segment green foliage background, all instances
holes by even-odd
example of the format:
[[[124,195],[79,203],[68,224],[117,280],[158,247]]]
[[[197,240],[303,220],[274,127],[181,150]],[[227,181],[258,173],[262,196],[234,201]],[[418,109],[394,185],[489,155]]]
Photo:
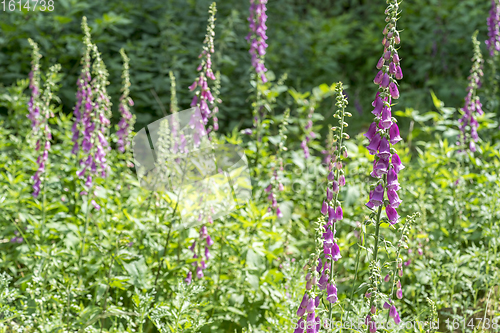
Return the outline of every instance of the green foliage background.
[[[138,116],[137,129],[162,116],[159,106],[154,99],[150,89],[155,90],[165,105],[169,103],[169,84],[168,71],[172,69],[178,78],[179,100],[181,109],[189,106],[191,96],[187,88],[195,78],[197,57],[205,34],[208,0],[119,0],[97,1],[57,0],[54,12],[0,12],[0,84],[11,85],[18,79],[26,78],[29,72],[30,54],[27,38],[31,37],[39,44],[43,55],[42,68],[57,61],[62,64],[64,76],[60,95],[65,113],[71,112],[75,102],[76,80],[80,70],[79,62],[82,51],[80,22],[83,15],[89,18],[93,36],[110,72],[110,93],[115,103],[115,114],[119,95],[120,67],[119,49],[124,46],[131,59],[131,96],[136,103],[134,110]],[[370,83],[376,72],[375,65],[382,50],[381,40],[383,27],[385,1],[341,0],[273,0],[268,3],[268,40],[267,67],[278,76],[288,72],[287,84],[302,92],[322,83],[330,84],[341,80],[349,87],[347,91],[350,99],[349,111],[358,116],[369,118],[370,105],[375,89]],[[472,52],[470,38],[474,30],[479,29],[479,40],[484,41],[487,36],[486,21],[490,5],[490,1],[466,0],[417,0],[402,2],[401,7],[403,14],[398,26],[403,29],[400,53],[404,75],[399,106],[425,110],[432,106],[428,92],[431,88],[448,105],[460,106],[463,101]],[[248,1],[219,0],[217,16],[215,70],[221,70],[222,82],[220,115],[223,132],[227,132],[243,121],[242,127],[251,126],[251,113],[248,100],[250,58],[246,41]],[[323,105],[322,114],[331,105]],[[359,126],[355,126],[350,130],[359,130]]]

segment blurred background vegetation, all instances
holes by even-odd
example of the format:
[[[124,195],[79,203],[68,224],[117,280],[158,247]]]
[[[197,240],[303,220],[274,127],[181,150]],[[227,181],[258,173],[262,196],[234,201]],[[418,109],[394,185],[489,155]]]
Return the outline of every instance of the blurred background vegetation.
[[[30,70],[30,50],[27,39],[31,37],[39,44],[43,55],[42,69],[56,62],[61,63],[64,75],[60,92],[64,111],[70,113],[75,103],[76,80],[81,68],[79,63],[82,51],[81,16],[88,16],[93,37],[111,74],[109,90],[114,102],[115,121],[119,121],[117,109],[120,85],[121,63],[118,50],[123,46],[131,59],[131,96],[135,102],[134,110],[138,118],[136,130],[163,116],[160,105],[153,96],[153,89],[165,106],[169,103],[169,69],[177,75],[180,109],[188,108],[192,95],[187,88],[196,77],[196,59],[200,51],[206,28],[207,9],[212,0],[86,0],[57,0],[54,12],[0,12],[0,84],[6,86],[13,84],[16,80],[27,77]],[[307,91],[323,83],[329,84],[342,80],[348,87],[349,111],[356,116],[349,131],[358,132],[363,124],[371,119],[371,105],[376,89],[371,82],[376,72],[375,65],[382,51],[381,38],[384,25],[384,0],[273,0],[268,2],[268,51],[266,60],[271,78],[289,74],[285,84],[300,91]],[[400,53],[404,75],[400,88],[401,94],[397,109],[408,107],[424,111],[432,108],[431,88],[446,105],[462,107],[472,52],[470,36],[477,29],[486,56],[484,41],[487,35],[486,21],[491,2],[484,0],[416,0],[402,2],[401,9],[405,12],[397,26],[403,29]],[[251,104],[248,98],[250,70],[250,57],[245,37],[248,32],[248,1],[223,0],[218,2],[216,34],[216,51],[214,68],[221,71],[222,77],[220,117],[222,131],[228,133],[234,126],[251,127]],[[283,106],[294,101],[289,94],[283,94],[277,104]],[[318,112],[326,114],[331,107],[332,101],[323,103]]]

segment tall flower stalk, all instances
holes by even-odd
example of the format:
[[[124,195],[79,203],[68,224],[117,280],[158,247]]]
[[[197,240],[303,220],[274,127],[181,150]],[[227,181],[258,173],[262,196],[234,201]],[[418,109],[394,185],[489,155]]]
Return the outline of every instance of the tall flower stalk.
[[[214,47],[215,25],[216,4],[214,1],[209,8],[209,14],[210,14],[207,27],[207,31],[203,45],[203,49],[199,57],[201,61],[197,69],[198,76],[188,90],[196,91],[191,103],[193,107],[198,106],[200,110],[201,116],[204,124],[207,125],[209,119],[213,116],[214,112],[211,111],[209,105],[213,104],[215,99],[208,84],[208,79],[213,80],[217,80],[212,70],[212,55],[214,52]]]
[[[485,42],[492,58],[500,49],[500,0],[491,0],[491,8],[489,14],[490,14],[487,20],[488,30],[488,38]]]
[[[122,117],[118,124],[118,130],[116,134],[118,137],[118,150],[123,153],[130,150],[132,131],[135,121],[135,116],[130,111],[130,107],[134,105],[133,99],[129,96],[130,92],[129,88],[131,84],[130,82],[129,65],[129,59],[123,48],[120,51],[123,63],[122,78],[122,86],[121,90],[122,94],[120,98],[119,110]]]
[[[262,83],[266,83],[267,79],[265,73],[267,70],[264,59],[265,58],[266,50],[268,46],[266,42],[268,38],[266,34],[267,27],[266,25],[267,17],[266,13],[267,7],[266,9],[267,0],[250,0],[249,17],[248,19],[250,31],[246,38],[250,43],[250,48],[249,52],[251,55],[251,62],[258,77]]]
[[[38,44],[31,39],[28,40],[32,48],[32,53],[31,70],[29,74],[29,89],[31,90],[31,94],[30,99],[28,103],[28,109],[29,113],[26,117],[31,120],[31,124],[33,133],[37,133],[39,129],[38,119],[40,116],[40,63],[41,54],[39,53],[39,49]]]
[[[480,44],[477,38],[478,30],[472,35],[472,40],[474,48],[474,54],[472,60],[472,67],[468,78],[469,82],[467,89],[467,94],[465,98],[465,105],[461,110],[463,114],[459,121],[459,129],[462,132],[457,143],[463,147],[467,147],[474,153],[476,150],[475,142],[479,140],[477,129],[479,125],[475,117],[483,115],[482,104],[478,95],[477,94],[477,89],[481,87],[481,78],[483,74],[482,68],[483,60],[480,48]]]
[[[90,84],[91,80],[91,51],[92,47],[90,31],[88,26],[86,17],[82,17],[82,28],[84,35],[83,39],[84,47],[84,54],[81,60],[82,68],[80,76],[77,81],[77,85],[76,104],[74,110],[75,121],[72,128],[73,135],[72,140],[74,144],[72,151],[72,153],[76,155],[80,148],[79,144],[81,129],[82,114],[91,108],[91,98],[92,92]]]
[[[266,11],[267,0],[250,0],[249,15],[248,19],[250,31],[246,38],[246,39],[250,44],[249,52],[251,56],[251,63],[255,72],[255,92],[256,96],[253,105],[253,124],[255,128],[254,132],[256,141],[256,154],[255,163],[257,166],[260,147],[261,118],[262,116],[261,112],[264,107],[261,100],[261,85],[267,82],[267,79],[265,73],[267,69],[265,66],[265,58],[266,50],[268,46],[266,42],[268,38],[266,34],[267,26],[266,27],[267,16]]]
[[[82,193],[87,195],[87,206],[86,219],[80,255],[80,262],[84,252],[86,235],[90,217],[90,208],[91,204],[97,211],[101,208],[93,198],[93,177],[106,177],[109,169],[106,156],[109,146],[109,134],[111,111],[111,103],[106,88],[108,84],[108,72],[96,45],[91,44],[90,31],[85,16],[82,20],[82,27],[84,34],[85,53],[82,62],[83,66],[82,75],[78,82],[79,88],[77,95],[77,105],[75,109],[75,118],[74,134],[75,146],[80,168],[76,173],[78,177],[83,180],[85,189]],[[81,153],[77,148],[81,146]]]
[[[342,160],[347,157],[347,149],[343,142],[350,137],[344,132],[347,125],[344,118],[352,115],[344,110],[348,104],[343,92],[342,82],[336,84],[337,104],[337,110],[334,116],[339,122],[339,126],[332,128],[334,152],[329,167],[329,173],[327,179],[326,197],[322,205],[321,211],[322,215],[316,224],[316,245],[315,252],[311,255],[309,263],[306,267],[308,271],[306,277],[306,291],[297,311],[298,321],[294,333],[302,333],[307,326],[307,333],[316,333],[320,328],[321,318],[316,313],[322,298],[325,296],[328,303],[328,319],[331,324],[333,304],[338,300],[337,291],[333,267],[335,262],[341,258],[340,249],[335,238],[336,232],[336,222],[343,220],[343,211],[338,196],[340,187],[345,185],[345,179]]]
[[[378,256],[381,224],[387,222],[391,225],[398,223],[399,216],[396,210],[401,202],[397,192],[400,188],[398,181],[398,173],[404,168],[396,151],[392,146],[401,140],[396,120],[391,116],[391,100],[400,98],[397,83],[403,76],[397,46],[400,42],[399,32],[396,27],[399,7],[397,0],[387,0],[388,5],[385,12],[387,24],[383,31],[384,37],[382,43],[384,47],[383,53],[376,66],[379,70],[373,82],[378,85],[379,89],[372,105],[375,118],[365,136],[371,141],[367,147],[370,154],[375,156],[371,175],[376,181],[371,187],[369,202],[365,205],[371,209],[370,219],[375,225],[375,242],[373,248],[373,257],[370,263],[370,287],[366,295],[370,300],[370,312],[367,316],[365,323],[367,324],[369,333],[377,330],[374,318],[377,313],[377,301],[379,297],[380,271],[380,264]],[[385,208],[385,217],[382,217],[383,208]],[[397,325],[400,322],[395,319]]]

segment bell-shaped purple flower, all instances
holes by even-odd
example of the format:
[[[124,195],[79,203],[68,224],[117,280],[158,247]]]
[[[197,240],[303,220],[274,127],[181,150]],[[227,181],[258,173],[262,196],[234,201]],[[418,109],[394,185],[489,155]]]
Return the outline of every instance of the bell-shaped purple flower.
[[[341,186],[345,186],[346,182],[345,181],[345,177],[344,175],[340,175],[339,178],[339,185]]]
[[[320,290],[325,290],[327,286],[328,278],[327,274],[323,273],[320,278],[318,282],[318,286]]]
[[[400,136],[399,129],[396,123],[393,123],[390,128],[389,131],[390,141],[393,145],[397,143],[403,139]]]
[[[305,320],[303,318],[299,318],[298,323],[297,321],[296,327],[294,331],[294,333],[303,333],[306,326]]]
[[[387,176],[387,188],[390,189],[394,190],[396,191],[400,189],[400,186],[398,180],[397,175],[394,169],[395,168],[391,168],[388,173]]]
[[[398,289],[396,294],[398,299],[402,299],[403,295],[402,293],[402,289]]]
[[[398,313],[396,308],[393,304],[390,308],[389,315],[391,318],[395,318],[395,317],[397,314]]]
[[[368,130],[364,135],[368,140],[372,140],[375,135],[377,131],[377,124],[374,122],[372,122]]]
[[[387,158],[381,158],[375,163],[374,168],[371,174],[371,176],[375,178],[379,178],[383,176],[381,175],[387,174],[389,166],[389,159]]]
[[[316,308],[315,304],[315,300],[313,299],[309,299],[306,307],[306,311],[309,313],[314,313]]]
[[[306,312],[306,308],[304,307],[300,307],[297,309],[297,313],[296,313],[298,317],[302,317]]]
[[[337,181],[333,181],[332,186],[332,191],[336,193],[339,191],[339,185]],[[329,200],[331,200],[330,198]]]
[[[382,159],[387,159],[391,157],[391,155],[389,141],[384,136],[381,141],[378,149],[379,153],[376,155]]]
[[[335,208],[333,206],[329,206],[328,209],[328,222],[332,222],[335,218]]]
[[[397,99],[399,98],[399,91],[396,84],[393,82],[391,82],[389,86],[389,90],[392,97],[392,98]]]
[[[397,209],[402,201],[399,197],[396,191],[392,189],[387,190],[387,194],[390,206]]]
[[[327,194],[326,192],[327,201],[331,201],[333,198],[333,191],[329,188],[327,188]],[[338,188],[338,185],[337,186]]]
[[[389,65],[389,73],[391,74],[395,74],[396,70],[396,65],[393,63],[395,62],[391,62]]]
[[[375,155],[379,147],[381,140],[381,136],[378,134],[376,134],[371,140],[371,141],[367,147],[367,148],[369,151],[370,155]]]
[[[371,198],[370,197],[370,202],[372,203],[374,207],[378,207],[378,206],[382,205],[383,201],[384,192],[384,188],[382,184],[380,184],[373,190],[373,194]]]
[[[375,109],[371,112],[376,116],[379,116],[382,110],[385,105],[384,101],[378,96],[377,96],[374,102],[375,103],[374,108]]]
[[[384,65],[385,61],[385,60],[382,56],[377,63],[376,68],[380,70]]]
[[[402,69],[401,68],[399,64],[398,66],[397,64],[396,69],[395,75],[396,79],[401,80],[403,77]]]
[[[396,313],[396,316],[394,317],[394,321],[396,325],[399,325],[401,323],[401,319],[400,318],[399,313]]]
[[[340,249],[337,243],[334,243],[331,249],[332,260],[334,261],[338,261],[341,258]]]
[[[384,73],[384,74],[381,81],[380,86],[384,88],[387,88],[389,86],[390,82],[390,78],[388,74],[386,73]]]
[[[375,77],[373,82],[376,84],[380,85],[382,81],[382,79],[384,75],[383,71],[379,71]]]
[[[393,167],[396,173],[399,173],[403,168],[404,170],[404,166],[402,163],[398,154],[393,154],[391,160]]]
[[[399,216],[397,212],[393,207],[389,206],[387,206],[386,209],[386,213],[390,223],[392,225],[396,224],[398,222]]]
[[[386,106],[386,107],[383,108],[382,113],[381,122],[380,120],[379,126],[384,129],[386,129],[390,128],[392,124],[392,121],[391,116],[392,118],[391,112],[391,108]]]
[[[328,211],[328,206],[326,202],[324,200],[322,205],[321,212],[324,215],[326,215]]]
[[[343,211],[341,207],[342,206],[338,206],[335,211],[335,220],[337,220],[338,221],[343,219]]]
[[[333,304],[334,303],[338,300],[337,293],[337,288],[332,284],[328,284],[327,287],[327,301],[328,301]]]
[[[185,281],[187,285],[190,285],[192,281],[192,273],[190,270],[187,274],[187,275],[184,281]]]

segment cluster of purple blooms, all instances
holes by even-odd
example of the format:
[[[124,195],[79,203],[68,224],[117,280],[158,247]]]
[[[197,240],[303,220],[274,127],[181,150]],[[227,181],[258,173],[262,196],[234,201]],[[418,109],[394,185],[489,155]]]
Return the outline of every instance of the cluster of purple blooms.
[[[122,77],[123,81],[122,94],[120,98],[119,110],[122,117],[118,124],[118,130],[116,134],[118,138],[117,145],[118,143],[118,150],[123,153],[130,147],[131,140],[130,137],[135,120],[133,115],[130,111],[129,107],[134,105],[133,100],[129,96],[130,79],[129,74],[129,59],[122,48],[120,51],[123,61],[123,70]]]
[[[84,32],[84,42],[86,51],[82,61],[83,67],[81,75],[78,81],[77,102],[74,110],[75,120],[73,127],[73,140],[74,144],[73,153],[77,154],[81,145],[83,155],[79,161],[79,164],[84,167],[77,172],[77,176],[85,180],[85,185],[89,190],[92,186],[92,175],[99,175],[106,178],[109,167],[107,163],[106,154],[110,149],[107,134],[108,129],[110,125],[109,116],[111,111],[110,107],[111,103],[106,91],[107,79],[108,73],[98,51],[96,46],[91,43],[90,33],[85,16],[82,21],[82,25]],[[94,59],[92,67],[94,78],[91,77],[90,69],[91,67],[91,51]],[[94,204],[94,208],[98,209],[98,205]]]
[[[343,219],[343,211],[338,198],[340,187],[346,185],[341,157],[347,158],[347,151],[346,147],[342,145],[342,139],[348,138],[347,133],[344,133],[344,127],[348,125],[344,121],[345,115],[349,116],[351,115],[344,110],[347,105],[347,101],[342,93],[342,84],[339,82],[336,87],[337,99],[337,112],[334,116],[339,119],[340,124],[340,128],[332,128],[335,132],[333,138],[335,142],[334,153],[330,159],[329,172],[327,179],[326,198],[323,202],[321,210],[322,215],[327,216],[327,222],[324,224],[324,217],[321,218],[319,231],[322,236],[322,242],[316,246],[319,246],[318,253],[315,257],[318,261],[315,271],[308,272],[306,276],[306,291],[297,311],[298,321],[294,333],[303,333],[305,327],[307,333],[316,333],[320,328],[321,319],[316,314],[316,309],[319,305],[322,296],[322,292],[326,292],[326,300],[331,304],[335,303],[338,299],[336,286],[333,277],[333,262],[337,261],[341,258],[340,249],[335,240],[336,229],[335,226],[336,222]],[[315,298],[313,290],[316,286],[321,291]],[[306,320],[302,317],[307,313]]]
[[[370,154],[375,156],[371,176],[375,178],[377,182],[370,192],[367,207],[374,211],[378,206],[378,216],[380,217],[381,211],[384,206],[388,222],[392,225],[398,223],[399,216],[396,210],[402,202],[397,193],[400,188],[398,180],[398,174],[404,167],[395,149],[390,146],[402,141],[396,121],[391,115],[391,107],[392,99],[398,99],[400,95],[397,85],[397,81],[403,78],[399,55],[395,46],[400,44],[400,37],[396,27],[399,6],[397,0],[390,0],[385,12],[387,24],[383,31],[384,37],[382,43],[384,47],[383,53],[376,66],[379,71],[376,75],[374,82],[379,88],[372,105],[375,118],[368,130],[364,135],[369,141],[367,148]],[[370,312],[366,318],[365,323],[372,333],[377,331],[376,323],[373,316],[378,312],[373,297],[370,302]],[[399,315],[393,301],[389,299],[389,303],[385,302],[384,309],[389,309],[389,315],[397,325],[401,322]],[[400,282],[398,280],[396,296],[402,299],[402,291]],[[400,260],[398,258],[398,274],[402,276],[402,269]],[[364,295],[368,298],[372,297],[372,291]],[[384,279],[387,283],[391,277],[387,275]],[[376,237],[378,237],[378,225],[382,222],[378,220]],[[375,254],[374,265],[377,259]],[[376,248],[373,253],[377,253]],[[375,271],[372,275],[376,276]]]
[[[32,129],[34,132],[38,130],[40,111],[40,105],[39,101],[40,91],[40,68],[39,61],[41,57],[39,51],[38,45],[30,39],[28,40],[33,48],[31,66],[32,66],[31,70],[29,74],[29,89],[31,90],[31,94],[30,99],[28,103],[28,108],[29,114],[26,116],[32,121]]]
[[[480,78],[483,76],[482,65],[483,61],[480,49],[480,45],[476,38],[477,34],[477,30],[472,39],[474,46],[474,55],[472,59],[473,64],[468,78],[469,82],[467,89],[467,94],[465,98],[465,104],[461,111],[463,112],[463,116],[459,120],[459,128],[462,133],[458,142],[456,144],[466,146],[468,142],[469,150],[475,153],[476,149],[475,143],[479,140],[477,129],[479,125],[475,117],[477,116],[483,115],[482,104],[479,97],[477,94],[477,89],[481,87],[481,82]],[[469,134],[467,127],[471,128]]]
[[[385,207],[386,215],[391,225],[398,223],[399,216],[396,210],[401,202],[397,193],[400,188],[398,180],[398,173],[404,168],[398,155],[391,146],[402,140],[400,136],[399,129],[391,113],[391,100],[400,98],[396,80],[403,78],[398,52],[394,46],[400,43],[399,34],[395,26],[398,4],[395,2],[390,4],[386,11],[388,23],[383,31],[384,37],[383,41],[384,51],[376,66],[379,70],[373,82],[380,87],[372,104],[375,109],[371,112],[376,116],[365,136],[371,141],[367,147],[370,155],[376,155],[373,165],[372,177],[379,179],[376,187],[370,192],[369,201],[366,205],[371,209],[382,206],[384,202],[384,193],[386,193],[390,204]]]
[[[35,151],[41,151],[37,159],[37,170],[32,177],[34,182],[32,194],[35,198],[39,196],[41,189],[41,178],[45,171],[48,161],[48,156],[51,145],[50,141],[52,137],[51,129],[48,123],[49,118],[54,117],[53,113],[50,109],[50,102],[52,98],[52,91],[53,81],[55,73],[59,71],[61,65],[55,65],[51,67],[45,84],[44,93],[41,101],[40,96],[40,71],[39,60],[41,57],[38,50],[38,45],[30,39],[28,40],[33,48],[32,61],[32,69],[29,75],[30,81],[29,87],[31,91],[31,96],[28,105],[29,114],[26,116],[32,121],[32,130],[33,136],[36,142]]]
[[[284,187],[282,183],[278,180],[278,175],[276,170],[274,170],[273,173],[273,182],[272,182],[266,187],[265,192],[269,194],[267,198],[270,203],[270,205],[268,209],[268,212],[275,210],[276,216],[279,218],[283,217],[283,215],[278,205],[276,195],[273,190],[273,184],[274,184],[278,183],[278,187],[277,185],[279,191],[283,191]],[[281,167],[280,166],[282,172],[282,165]]]
[[[267,27],[266,24],[267,17],[266,10],[267,10],[266,6],[267,0],[250,0],[250,9],[249,7],[250,14],[248,20],[249,22],[250,32],[246,38],[246,40],[250,42],[251,63],[263,83],[267,83],[267,79],[265,73],[267,69],[264,62],[264,57],[266,53],[267,44],[266,41],[268,38],[266,34]]]
[[[491,9],[489,13],[489,18],[487,19],[488,31],[488,40],[485,41],[485,45],[486,44],[492,57],[494,56],[496,52],[500,51],[500,0],[491,0]]]
[[[201,58],[201,62],[197,69],[199,75],[188,89],[193,92],[198,86],[200,90],[196,92],[191,103],[192,108],[198,106],[200,110],[203,122],[206,126],[210,117],[213,117],[213,127],[215,131],[218,130],[218,120],[215,114],[218,109],[214,108],[213,112],[209,109],[209,104],[213,104],[215,100],[208,85],[208,79],[213,80],[217,80],[212,70],[212,63],[211,56],[214,52],[214,36],[216,7],[214,2],[210,7],[209,11],[210,15],[207,27],[207,33],[203,44],[203,49],[198,58]]]
[[[40,129],[40,122],[44,120],[44,119],[40,117],[40,103],[39,99],[40,93],[40,69],[39,60],[41,57],[38,50],[38,45],[30,39],[28,40],[33,48],[32,57],[32,68],[29,74],[30,83],[29,84],[29,88],[31,91],[31,96],[28,105],[29,114],[27,116],[31,121],[32,130],[35,135],[37,135]],[[32,178],[34,181],[33,190],[33,196],[37,198],[40,192],[41,181],[40,177],[45,170],[45,166],[48,156],[48,151],[50,147],[50,142],[48,141],[44,145],[44,149],[42,154],[38,156],[37,161],[38,168],[35,174]],[[50,140],[51,134],[50,129],[45,123],[42,128],[48,130],[44,138]],[[36,140],[36,150],[40,150],[41,140],[43,137]]]
[[[195,259],[199,258],[203,260],[191,263],[196,267],[195,272],[197,278],[200,279],[204,277],[203,270],[207,268],[207,263],[211,256],[209,249],[214,243],[209,234],[206,225],[204,225],[200,228],[198,243],[200,244],[197,248],[197,241],[195,240],[189,248],[193,253],[193,258]],[[192,273],[193,272],[189,271],[184,281],[189,285],[192,281]],[[207,243],[204,247],[204,260],[201,251],[201,245],[204,240]],[[213,222],[209,215],[208,221],[211,225]]]

